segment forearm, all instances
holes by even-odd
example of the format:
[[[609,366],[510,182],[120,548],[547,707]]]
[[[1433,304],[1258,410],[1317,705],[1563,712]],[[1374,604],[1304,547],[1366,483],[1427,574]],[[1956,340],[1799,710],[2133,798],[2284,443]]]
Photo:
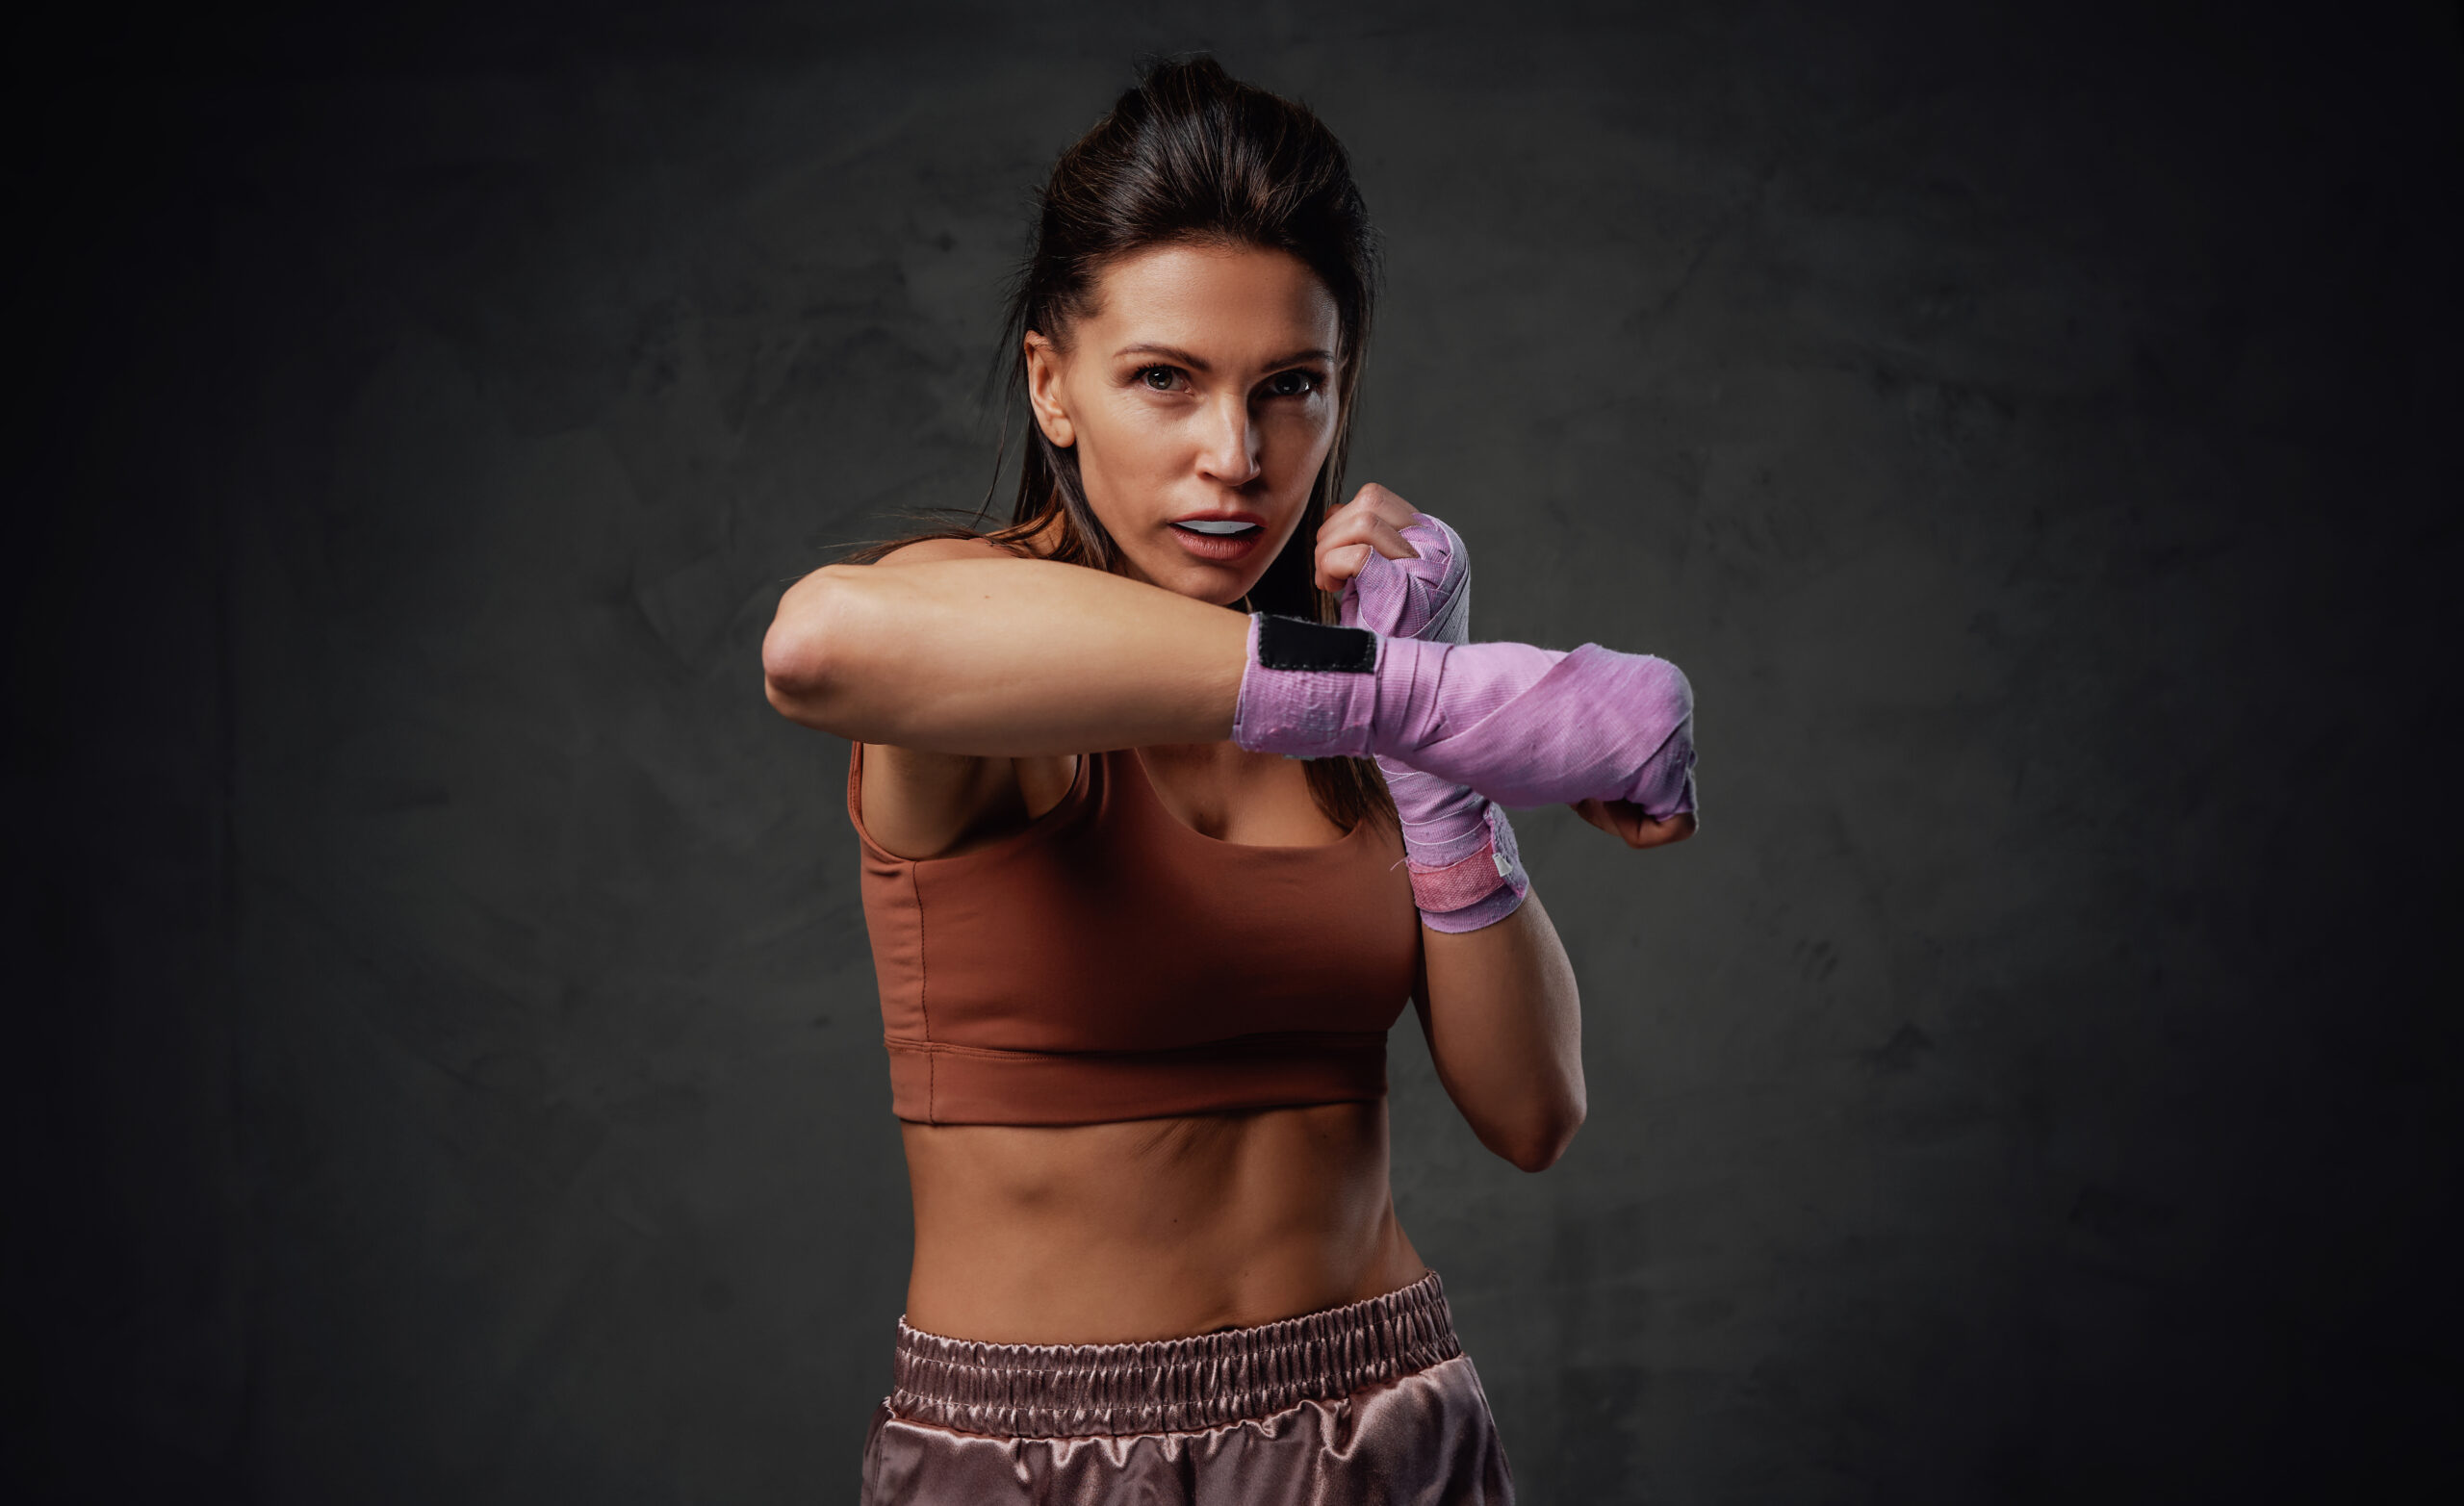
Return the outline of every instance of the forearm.
[[[1427,984],[1421,1017],[1440,1081],[1485,1146],[1527,1172],[1544,1169],[1560,1156],[1585,1116],[1586,1099],[1581,1064],[1578,993],[1570,962],[1535,891],[1505,920],[1460,934],[1423,930]]]
[[[764,672],[773,704],[796,722],[856,740],[973,755],[1029,756],[1166,743],[1219,741],[1229,736],[1245,659],[1246,616],[1151,586],[1084,568],[1040,560],[964,559],[885,567],[832,566],[807,576],[787,593],[764,645]]]

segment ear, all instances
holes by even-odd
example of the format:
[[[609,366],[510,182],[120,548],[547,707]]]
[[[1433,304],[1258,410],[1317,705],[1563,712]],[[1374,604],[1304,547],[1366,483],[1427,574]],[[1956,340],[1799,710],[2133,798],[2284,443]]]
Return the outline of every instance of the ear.
[[[1047,337],[1031,329],[1024,335],[1024,352],[1027,368],[1027,395],[1036,421],[1048,440],[1057,447],[1066,448],[1074,445],[1074,425],[1066,410],[1061,392],[1064,355]]]

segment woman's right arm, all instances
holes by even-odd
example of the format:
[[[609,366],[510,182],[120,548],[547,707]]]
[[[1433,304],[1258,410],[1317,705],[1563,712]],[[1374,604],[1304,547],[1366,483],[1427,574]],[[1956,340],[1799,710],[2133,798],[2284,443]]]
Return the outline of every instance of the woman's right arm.
[[[957,549],[913,546],[874,566],[825,566],[789,588],[763,644],[763,665],[769,700],[788,719],[854,740],[960,755],[1008,757],[1070,753],[1164,743],[1212,742],[1229,737],[1246,655],[1246,615],[1076,565],[992,555],[989,547],[956,540]]]

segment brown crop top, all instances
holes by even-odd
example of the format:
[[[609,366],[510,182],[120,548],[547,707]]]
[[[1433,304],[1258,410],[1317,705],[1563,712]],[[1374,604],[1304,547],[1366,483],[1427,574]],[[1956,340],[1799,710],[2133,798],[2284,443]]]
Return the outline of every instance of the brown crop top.
[[[1197,832],[1162,805],[1133,750],[1083,754],[1069,792],[1024,829],[950,857],[903,859],[881,848],[864,828],[860,804],[862,744],[852,746],[847,806],[861,848],[860,891],[879,983],[896,1116],[941,1124],[1071,1125],[1232,1110],[1378,1099],[1386,1092],[1385,1042],[1413,987],[1421,935],[1399,841],[1382,823],[1365,821],[1331,845],[1271,848],[1223,842]]]

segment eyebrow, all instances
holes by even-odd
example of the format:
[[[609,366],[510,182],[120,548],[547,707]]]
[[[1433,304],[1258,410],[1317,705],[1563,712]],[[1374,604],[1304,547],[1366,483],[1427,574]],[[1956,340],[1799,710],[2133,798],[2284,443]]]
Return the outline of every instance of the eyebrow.
[[[1116,352],[1116,357],[1143,354],[1160,356],[1202,372],[1214,370],[1209,363],[1185,350],[1163,345],[1141,343],[1122,347]],[[1313,347],[1288,353],[1265,364],[1270,369],[1279,369],[1313,360],[1331,362],[1332,353],[1322,348]]]

